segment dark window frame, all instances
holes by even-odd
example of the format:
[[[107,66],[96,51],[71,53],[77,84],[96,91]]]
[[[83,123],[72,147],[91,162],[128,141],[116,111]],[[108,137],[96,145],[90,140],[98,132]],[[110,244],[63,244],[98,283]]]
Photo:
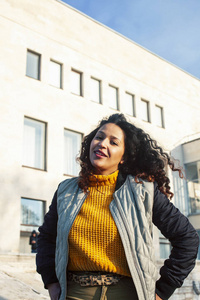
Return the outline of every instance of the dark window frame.
[[[22,223],[22,219],[21,218],[22,216],[21,214],[20,220],[20,232],[26,233],[27,232],[31,232],[33,227],[36,229],[37,228],[42,225],[42,221],[43,222],[46,211],[46,206],[47,202],[44,200],[31,198],[22,196],[21,199],[21,213],[22,215],[22,203],[22,199],[30,201],[38,202],[42,202],[42,211],[43,209],[41,217],[41,223],[36,224],[32,224]],[[23,226],[28,228],[32,228],[31,229],[30,231],[24,230],[23,231]]]
[[[132,97],[132,111],[133,109],[132,114],[128,114],[127,112],[127,114],[133,117],[136,117],[136,110],[135,99],[135,95],[131,93],[126,91],[125,94],[126,94]]]
[[[83,72],[77,70],[73,68],[71,68],[71,72],[72,72],[76,73],[80,75],[80,80],[79,85],[80,93],[76,93],[72,91],[70,92],[74,95],[78,95],[77,96],[83,97]]]
[[[77,134],[79,134],[81,137],[80,149],[81,151],[81,146],[84,136],[85,135],[81,132],[67,128],[64,128],[64,134],[66,130],[67,131]],[[77,175],[66,173],[64,172],[63,174],[64,176],[77,177]]]
[[[90,77],[92,78],[90,79],[95,80],[99,82],[99,101],[98,102],[93,100],[92,98],[91,101],[93,101],[93,102],[98,104],[102,104],[102,81],[101,80],[96,78],[93,76]]]
[[[109,84],[109,88],[112,88],[116,90],[116,108],[114,107],[109,106],[109,108],[119,111],[120,110],[119,103],[119,88],[111,84]]]
[[[151,123],[151,119],[150,108],[150,101],[146,100],[142,98],[141,101],[146,103],[147,111],[147,120],[142,119],[142,121],[149,123]]]
[[[155,107],[160,108],[160,114],[161,122],[161,126],[157,125],[157,127],[164,128],[165,128],[164,112],[164,108],[162,106],[155,104]]]
[[[28,49],[27,48],[26,64],[26,76],[33,79],[40,81],[41,81],[41,54],[32,50]],[[38,73],[36,78],[32,76],[29,74],[27,74],[28,72],[27,73],[28,69],[27,71],[28,65],[28,53],[30,53],[38,56],[37,72]]]
[[[45,130],[44,135],[44,167],[42,168],[38,168],[33,166],[25,165],[27,164],[22,164],[22,167],[38,170],[46,172],[47,170],[47,134],[48,126],[47,122],[36,119],[25,115],[24,118],[24,120],[27,119],[41,123],[45,124],[44,125],[44,132]]]
[[[63,89],[63,63],[61,63],[53,59],[50,59],[50,62],[52,62],[56,64],[60,65],[60,86],[58,87],[50,83],[49,84],[54,87],[59,89]]]

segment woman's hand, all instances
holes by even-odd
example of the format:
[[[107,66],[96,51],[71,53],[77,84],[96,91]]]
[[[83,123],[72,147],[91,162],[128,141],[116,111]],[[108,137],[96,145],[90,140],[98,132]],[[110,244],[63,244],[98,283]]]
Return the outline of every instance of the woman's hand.
[[[156,293],[156,298],[154,299],[158,300],[162,300]]]
[[[50,297],[51,300],[58,300],[60,295],[61,290],[60,285],[58,282],[56,283],[49,284],[48,286],[47,286]]]

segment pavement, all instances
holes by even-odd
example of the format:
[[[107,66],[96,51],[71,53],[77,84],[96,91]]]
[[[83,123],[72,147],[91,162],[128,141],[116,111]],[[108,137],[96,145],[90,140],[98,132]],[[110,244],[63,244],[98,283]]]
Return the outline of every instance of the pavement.
[[[48,295],[48,291],[44,289],[43,283],[40,275],[36,272],[35,259],[35,254],[30,254],[26,255],[22,254],[0,254],[0,300],[35,300],[50,299]]]

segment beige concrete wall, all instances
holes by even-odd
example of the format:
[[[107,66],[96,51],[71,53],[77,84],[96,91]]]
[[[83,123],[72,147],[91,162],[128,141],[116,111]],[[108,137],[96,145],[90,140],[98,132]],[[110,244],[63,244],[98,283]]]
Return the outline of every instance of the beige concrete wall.
[[[106,95],[107,85],[110,83],[120,88],[120,97],[121,107],[123,107],[123,95],[124,91],[129,91],[136,95],[137,120],[135,120],[136,124],[141,125],[148,130],[165,145],[170,150],[177,142],[187,135],[190,135],[198,131],[198,125],[196,121],[199,113],[200,82],[191,76],[133,43],[103,26],[68,7],[54,0],[45,0],[41,2],[29,1],[29,6],[25,0],[20,0],[17,2],[14,0],[4,1],[1,4],[1,15],[8,17],[2,21],[7,23],[7,27],[11,25],[7,18],[13,22],[12,30],[9,30],[13,44],[17,45],[18,49],[21,47],[27,47],[42,54],[43,58],[42,67],[42,84],[39,84],[40,93],[42,98],[42,94],[41,85],[47,94],[46,85],[48,81],[48,72],[44,72],[48,65],[48,60],[52,58],[63,63],[65,68],[64,75],[64,89],[62,94],[55,93],[58,98],[65,96],[67,94],[69,86],[67,79],[68,75],[66,72],[72,67],[84,72],[85,95],[83,99],[88,100],[87,80],[90,75],[96,76],[103,80],[104,88],[103,102],[105,106],[109,102]],[[152,125],[146,124],[140,121],[140,100],[142,98],[151,101]],[[163,136],[163,130],[154,126],[154,104],[164,106],[166,130]],[[19,59],[17,63],[22,67]],[[84,109],[85,114],[88,110]],[[24,53],[21,53],[25,59]],[[174,132],[172,136],[172,128]]]
[[[199,230],[200,230],[200,217],[198,213],[197,215],[193,215],[189,216],[189,220],[194,227],[195,228]]]
[[[2,0],[0,4],[0,44],[1,58],[0,81],[1,88],[0,103],[1,124],[0,128],[1,142],[0,154],[2,159],[1,170],[1,178],[0,209],[3,213],[0,222],[1,231],[0,240],[0,251],[7,251],[18,252],[20,240],[20,198],[25,197],[47,201],[47,209],[59,181],[64,180],[63,171],[63,129],[67,128],[86,134],[93,128],[102,117],[116,112],[108,107],[108,84],[119,87],[119,97],[121,112],[125,111],[123,100],[125,92],[135,94],[136,118],[130,117],[130,120],[151,134],[166,150],[170,151],[186,137],[196,134],[199,130],[199,117],[200,81],[132,42],[100,24],[69,7],[55,0],[45,0],[41,1],[29,0]],[[22,167],[23,124],[24,116],[47,122],[48,133],[47,156],[47,171],[43,171]],[[42,56],[40,81],[25,76],[26,66],[26,55],[27,49],[35,51]],[[63,64],[63,89],[58,89],[49,85],[48,79],[50,58]],[[70,94],[70,73],[71,67],[83,72],[83,97]],[[102,105],[90,101],[90,75],[102,80]],[[150,101],[151,118],[152,124],[141,121],[141,98]],[[165,129],[157,127],[155,123],[155,104],[164,107]]]

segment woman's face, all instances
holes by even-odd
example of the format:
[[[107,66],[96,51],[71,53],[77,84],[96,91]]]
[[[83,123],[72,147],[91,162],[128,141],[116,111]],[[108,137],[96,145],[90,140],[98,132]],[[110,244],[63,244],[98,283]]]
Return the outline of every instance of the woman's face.
[[[125,149],[125,135],[123,131],[120,127],[115,124],[111,123],[107,123],[100,128],[93,139],[90,146],[90,161],[95,170],[95,174],[108,175],[116,171],[118,168],[119,163],[123,163],[123,157]]]

